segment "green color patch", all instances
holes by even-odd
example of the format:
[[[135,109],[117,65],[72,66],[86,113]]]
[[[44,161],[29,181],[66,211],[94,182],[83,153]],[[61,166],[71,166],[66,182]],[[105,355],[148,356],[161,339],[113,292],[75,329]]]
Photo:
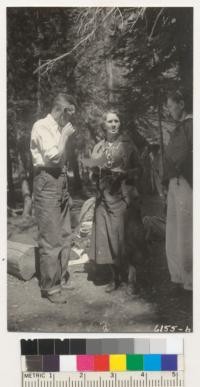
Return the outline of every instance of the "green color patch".
[[[131,355],[127,354],[127,371],[143,371],[143,355]]]

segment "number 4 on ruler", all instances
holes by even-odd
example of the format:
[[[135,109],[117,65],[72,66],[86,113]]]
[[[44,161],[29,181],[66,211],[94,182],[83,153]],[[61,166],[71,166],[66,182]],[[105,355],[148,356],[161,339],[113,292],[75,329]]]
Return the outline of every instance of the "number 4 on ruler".
[[[118,372],[114,373],[100,372],[102,373],[94,372],[88,372],[80,373],[76,372],[68,373],[67,372],[49,373],[23,372],[22,377],[22,387],[184,387],[184,371],[170,372],[135,372]]]

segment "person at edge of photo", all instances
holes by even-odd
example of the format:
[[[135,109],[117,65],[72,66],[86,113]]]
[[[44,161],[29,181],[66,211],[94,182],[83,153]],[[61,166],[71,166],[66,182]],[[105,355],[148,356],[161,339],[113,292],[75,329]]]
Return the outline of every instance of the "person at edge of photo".
[[[192,188],[193,172],[193,119],[190,113],[190,108],[189,99],[184,91],[176,89],[169,92],[167,96],[167,107],[171,117],[176,121],[176,126],[172,133],[168,144],[165,150],[164,169],[164,177],[163,181],[164,185],[168,186],[167,203],[166,243],[166,251],[168,267],[172,284],[172,292],[178,295],[183,294],[191,294],[193,287],[192,283],[193,271],[193,206],[192,202],[193,196]]]
[[[68,286],[67,282],[69,277],[68,268],[68,264],[71,247],[71,243],[70,202],[70,197],[68,192],[68,188],[66,164],[66,145],[70,137],[75,131],[70,121],[75,112],[75,103],[73,97],[63,93],[59,93],[55,98],[53,102],[51,112],[46,117],[35,122],[32,129],[30,147],[32,156],[34,171],[34,181],[33,185],[35,214],[38,230],[39,269],[41,296],[54,303],[58,303],[62,304],[67,302],[67,294],[66,290]]]

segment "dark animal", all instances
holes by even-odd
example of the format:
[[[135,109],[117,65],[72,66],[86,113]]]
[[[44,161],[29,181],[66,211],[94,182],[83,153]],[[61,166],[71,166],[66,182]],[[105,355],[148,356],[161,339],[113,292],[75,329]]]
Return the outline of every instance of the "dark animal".
[[[148,272],[148,267],[149,255],[147,243],[145,237],[145,231],[144,226],[142,220],[140,199],[139,198],[139,194],[137,194],[137,190],[132,187],[129,194],[129,203],[128,210],[125,216],[125,232],[124,255],[124,260],[126,267],[128,287],[127,286],[127,291],[129,294],[133,294],[138,291],[141,287],[143,288],[149,285]]]

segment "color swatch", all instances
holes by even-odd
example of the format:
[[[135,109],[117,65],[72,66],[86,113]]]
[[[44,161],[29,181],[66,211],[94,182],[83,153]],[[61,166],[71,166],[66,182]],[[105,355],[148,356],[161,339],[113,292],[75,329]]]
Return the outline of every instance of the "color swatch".
[[[117,338],[111,339],[66,339],[62,340],[56,339],[45,339],[25,340],[21,340],[21,355],[76,355],[80,354],[84,355],[99,354],[151,354],[183,354],[183,338],[173,336],[165,339],[161,338],[155,339],[156,338],[150,339],[133,338],[127,339]]]
[[[91,339],[63,339],[65,340],[53,339],[21,340],[22,364],[22,371],[39,372],[128,372],[132,372],[143,371],[148,372],[171,371],[184,371],[183,346],[183,340],[180,338],[170,338],[162,339]]]
[[[145,355],[137,354],[111,354],[109,355],[37,355],[33,355],[22,356],[22,371],[43,372],[57,372],[62,371],[75,372],[73,371],[82,372],[112,372],[135,371],[174,371],[183,370],[183,362],[178,357],[182,355],[144,354]]]

